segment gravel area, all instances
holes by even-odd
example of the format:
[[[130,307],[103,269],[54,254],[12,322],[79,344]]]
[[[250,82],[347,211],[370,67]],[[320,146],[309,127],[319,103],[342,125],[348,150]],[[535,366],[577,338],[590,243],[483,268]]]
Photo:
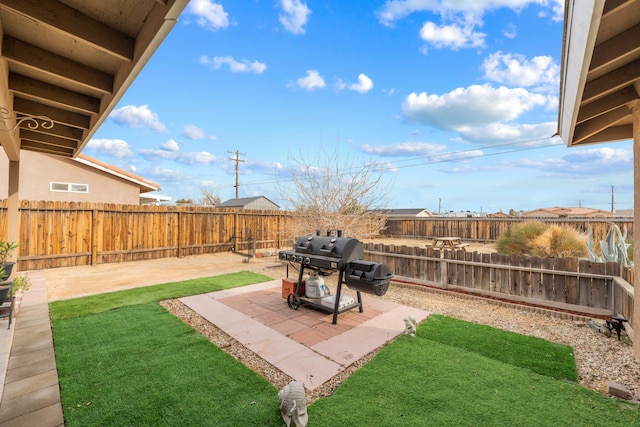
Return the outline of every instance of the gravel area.
[[[400,284],[393,282],[383,299],[471,322],[479,323],[522,334],[541,338],[573,347],[578,371],[580,384],[601,393],[607,393],[609,380],[627,387],[635,402],[640,401],[640,363],[634,359],[630,342],[623,331],[622,340],[618,341],[615,332],[611,338],[593,330],[586,321],[581,321],[564,314],[552,314],[548,311],[429,288]],[[267,379],[279,390],[293,379],[265,361],[219,329],[176,300],[162,302],[165,307],[219,347]],[[358,361],[346,370],[315,390],[306,394],[309,404],[321,397],[330,395],[341,382],[374,356],[375,351]],[[275,278],[286,277],[284,267],[269,267],[253,264],[252,270]],[[324,279],[331,287],[331,277]],[[376,298],[368,294],[366,298]],[[601,325],[604,320],[596,320]]]

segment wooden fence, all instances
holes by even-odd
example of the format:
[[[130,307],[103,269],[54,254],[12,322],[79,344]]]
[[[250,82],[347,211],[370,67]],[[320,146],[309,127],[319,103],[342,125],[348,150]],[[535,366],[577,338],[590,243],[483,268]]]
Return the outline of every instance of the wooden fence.
[[[625,268],[614,262],[599,263],[573,258],[544,258],[443,250],[428,248],[368,243],[364,246],[367,259],[385,263],[398,279],[406,279],[413,282],[520,303],[602,317],[621,314],[629,320],[627,330],[632,338],[631,328],[633,313],[633,269]]]
[[[200,254],[234,250],[245,251],[250,244],[257,249],[264,248],[281,248],[284,242],[291,242],[292,237],[285,234],[292,217],[289,213],[280,211],[247,211],[197,207],[147,206],[62,202],[21,202],[20,211],[21,226],[19,237],[20,245],[17,251],[18,270],[44,269],[69,266],[88,265]],[[6,238],[6,201],[0,203],[0,239]]]
[[[505,232],[511,229],[514,225],[532,219],[530,218],[403,218],[388,218],[387,227],[383,234],[390,237],[429,239],[436,237],[455,236],[465,240],[486,243],[495,241]],[[633,218],[595,219],[559,219],[539,218],[540,221],[557,224],[575,229],[580,232],[585,233],[592,229],[595,240],[603,240],[613,222],[622,229],[627,228],[629,238],[633,238]]]

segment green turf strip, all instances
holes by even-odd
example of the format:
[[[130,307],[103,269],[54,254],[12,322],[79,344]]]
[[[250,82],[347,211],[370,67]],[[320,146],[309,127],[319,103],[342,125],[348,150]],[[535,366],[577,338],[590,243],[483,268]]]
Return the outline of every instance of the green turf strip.
[[[156,302],[117,309],[94,315],[71,319],[54,321],[56,355],[65,421],[68,426],[267,426],[279,426],[281,421],[277,404],[277,390],[265,380],[222,351],[169,313]]]
[[[55,301],[50,304],[50,314],[55,319],[65,319],[84,316],[95,313],[107,311],[119,307],[128,306],[205,293],[273,280],[267,276],[246,271],[241,272],[171,283],[148,286],[113,292],[109,292],[91,296],[67,300]]]
[[[640,424],[637,405],[621,402],[566,381],[561,381],[469,351],[425,338],[422,332],[415,338],[404,336],[384,348],[366,365],[345,381],[332,396],[315,402],[309,409],[313,426],[508,426],[592,426],[631,426]]]
[[[555,378],[576,382],[578,378],[573,351],[571,347],[537,338],[498,329],[489,326],[471,323],[452,318],[439,315],[432,315],[420,327],[418,331],[419,336],[477,353],[493,359],[524,368],[530,369],[535,372]]]

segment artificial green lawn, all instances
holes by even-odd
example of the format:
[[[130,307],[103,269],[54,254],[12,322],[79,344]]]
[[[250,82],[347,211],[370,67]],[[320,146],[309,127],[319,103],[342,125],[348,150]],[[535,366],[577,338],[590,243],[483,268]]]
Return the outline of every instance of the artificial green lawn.
[[[222,276],[52,303],[55,348],[65,420],[68,426],[109,425],[283,426],[277,405],[277,390],[265,380],[219,349],[169,313],[156,302],[161,299],[212,291],[231,283],[236,286],[270,279],[251,273],[236,273]],[[310,426],[483,426],[621,426],[640,425],[637,406],[607,397],[575,385],[575,367],[570,348],[540,340],[440,316],[432,316],[419,326],[417,337],[401,336],[383,349],[366,365],[344,382],[331,397],[321,399],[309,406]]]
[[[164,284],[136,288],[115,292],[111,292],[69,300],[55,301],[50,304],[50,311],[52,318],[60,320],[75,317],[80,317],[120,307],[155,302],[168,299],[200,294],[238,287],[261,282],[274,280],[270,277],[250,272],[249,271],[235,273]]]

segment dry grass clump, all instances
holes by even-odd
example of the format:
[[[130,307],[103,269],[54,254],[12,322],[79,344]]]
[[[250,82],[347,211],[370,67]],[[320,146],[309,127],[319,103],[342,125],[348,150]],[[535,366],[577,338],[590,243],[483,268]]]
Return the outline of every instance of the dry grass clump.
[[[573,229],[553,224],[549,225],[539,221],[527,221],[516,225],[510,230],[506,232],[498,239],[496,246],[498,253],[510,255],[524,255],[544,257],[587,257],[588,253],[586,242],[588,237]]]
[[[536,237],[532,242],[532,251],[531,255],[543,257],[584,257],[588,256],[588,252],[586,244],[587,237],[574,230],[554,224],[552,224],[541,234]]]

